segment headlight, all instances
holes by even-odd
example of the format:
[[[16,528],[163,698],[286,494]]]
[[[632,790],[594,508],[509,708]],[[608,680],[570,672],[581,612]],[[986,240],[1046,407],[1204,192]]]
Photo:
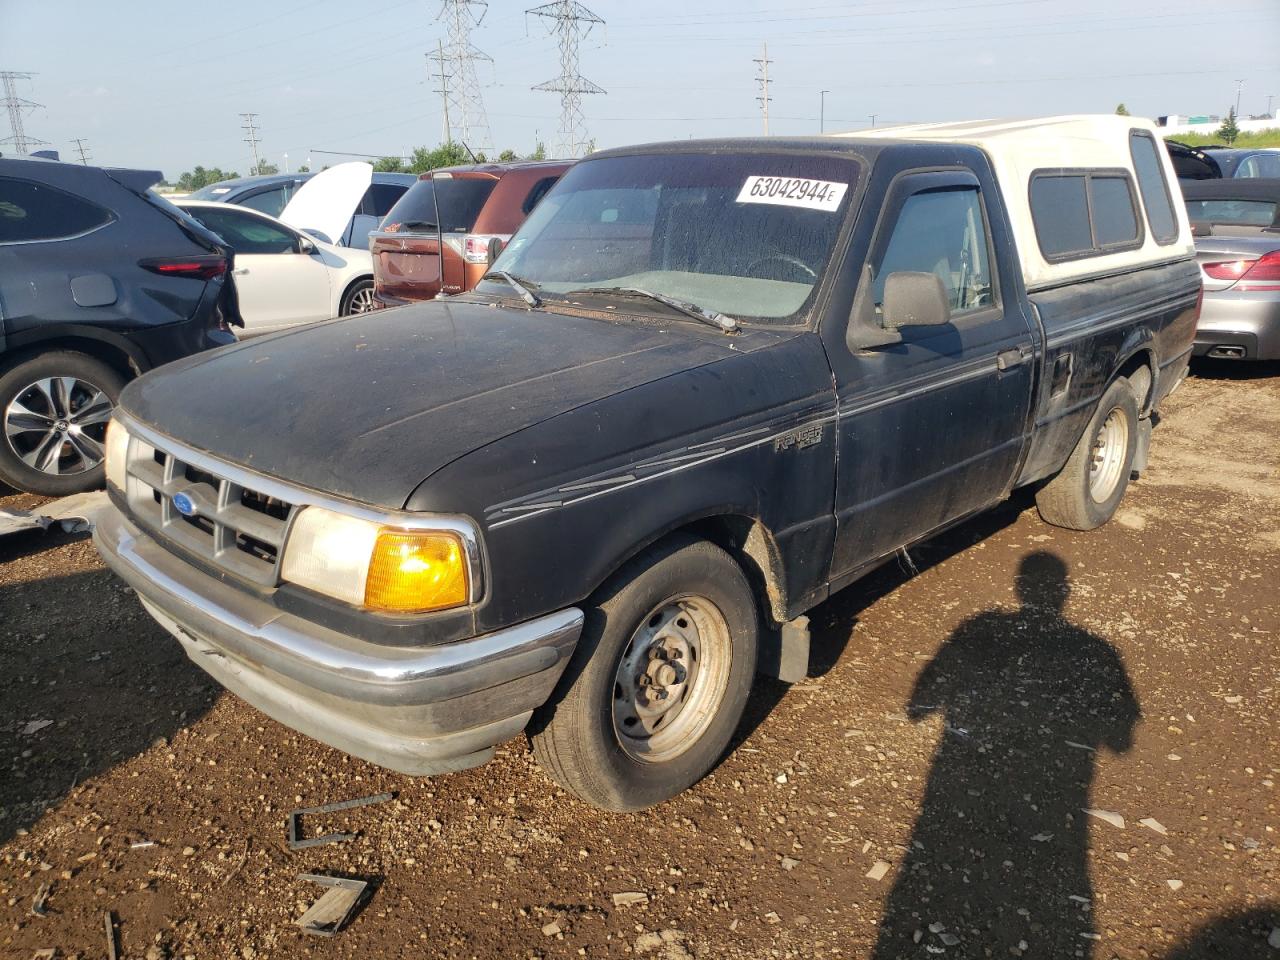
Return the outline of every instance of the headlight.
[[[469,560],[463,540],[453,532],[429,530],[405,530],[313,506],[304,508],[296,518],[285,549],[282,571],[282,579],[351,604],[385,612],[418,613],[460,606],[468,602],[470,589]]]
[[[122,492],[126,491],[126,466],[129,438],[129,434],[120,422],[114,418],[108,422],[105,441],[105,472],[107,482]]]

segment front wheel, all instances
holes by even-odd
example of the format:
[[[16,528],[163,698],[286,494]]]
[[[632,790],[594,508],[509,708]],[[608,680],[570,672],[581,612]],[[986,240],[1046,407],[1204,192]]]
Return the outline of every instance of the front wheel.
[[[339,316],[367,313],[374,309],[373,284],[372,279],[363,279],[355,283],[346,291],[341,302]]]
[[[758,613],[751,588],[738,564],[719,547],[704,541],[681,538],[662,543],[627,565],[599,593],[587,611],[583,635],[551,701],[536,713],[529,732],[534,754],[543,770],[568,790],[598,807],[619,811],[637,810],[670,798],[702,778],[721,757],[743,713],[754,673],[758,641]]]
[[[1041,517],[1050,524],[1077,530],[1094,529],[1111,520],[1128,486],[1138,438],[1138,406],[1133,387],[1127,379],[1121,377],[1114,381],[1104,394],[1095,413],[1064,467],[1036,494],[1036,504]]]

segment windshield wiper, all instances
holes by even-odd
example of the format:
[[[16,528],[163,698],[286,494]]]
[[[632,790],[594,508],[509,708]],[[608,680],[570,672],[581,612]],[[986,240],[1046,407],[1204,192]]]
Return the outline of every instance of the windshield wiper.
[[[526,284],[537,286],[529,281],[523,281],[504,271],[490,271],[483,276],[481,280],[487,280],[499,277],[508,283],[531,308],[536,308],[542,306],[542,300],[531,291]]]
[[[568,295],[581,294],[616,295],[642,297],[665,305],[693,319],[709,324],[726,333],[739,332],[740,326],[735,319],[719,312],[704,308],[696,304],[637,287],[595,287],[570,291]]]

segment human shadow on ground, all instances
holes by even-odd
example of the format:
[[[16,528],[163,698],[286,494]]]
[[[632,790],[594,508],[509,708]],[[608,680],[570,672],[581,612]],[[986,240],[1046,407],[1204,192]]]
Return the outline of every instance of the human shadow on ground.
[[[1090,791],[1098,750],[1128,751],[1141,712],[1119,654],[1103,639],[1068,621],[1062,612],[1070,590],[1067,567],[1055,554],[1037,551],[1022,560],[1016,583],[1021,606],[1017,611],[987,610],[960,624],[918,676],[906,710],[915,721],[937,713],[945,721],[909,846],[887,901],[873,957],[877,960],[929,957],[944,951],[948,958],[1022,955],[1067,958],[1089,956],[1096,931],[1091,912],[1092,890],[1087,862]]]
[[[28,550],[9,544],[0,549],[0,739],[0,844],[9,839],[86,780],[146,750],[158,738],[168,738],[206,713],[218,695],[219,687],[188,659],[180,646],[144,612],[133,592],[106,570],[21,580],[5,564]],[[45,539],[39,532],[6,537]]]
[[[908,558],[894,557],[809,611],[811,642],[808,678],[822,677],[835,667],[854,635],[854,628],[862,611],[921,573],[987,539],[1015,523],[1022,512],[1033,506],[1034,498],[1031,490],[1019,490],[1007,501],[910,548]],[[729,749],[730,753],[748,739],[785,697],[791,684],[762,674],[756,677],[751,697]]]
[[[1203,926],[1187,941],[1165,956],[1165,960],[1261,960],[1280,956],[1280,902],[1221,916]]]

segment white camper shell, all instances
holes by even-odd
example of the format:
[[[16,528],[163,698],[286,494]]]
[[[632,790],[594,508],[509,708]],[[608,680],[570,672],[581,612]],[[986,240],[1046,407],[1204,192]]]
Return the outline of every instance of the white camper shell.
[[[963,143],[981,148],[989,156],[1002,192],[1014,232],[1027,290],[1033,291],[1089,277],[1194,257],[1192,234],[1172,164],[1151,121],[1133,117],[1109,115],[1078,115],[1014,121],[989,120],[888,127],[836,135],[844,137]],[[1153,144],[1163,178],[1156,177],[1148,144]],[[1132,208],[1132,221],[1124,208],[1126,191]],[[1128,224],[1136,225],[1136,235],[1128,235]],[[1120,179],[1128,182],[1128,191],[1120,187]],[[1094,242],[1084,245],[1090,233]]]

